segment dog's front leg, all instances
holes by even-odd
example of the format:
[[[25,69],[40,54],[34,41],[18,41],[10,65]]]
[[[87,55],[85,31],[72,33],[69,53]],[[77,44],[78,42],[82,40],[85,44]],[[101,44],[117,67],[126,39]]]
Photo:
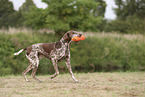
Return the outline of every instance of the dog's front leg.
[[[52,59],[52,62],[55,70],[55,74],[50,77],[50,79],[52,79],[56,77],[59,73],[59,71],[57,65],[57,61],[54,59]]]
[[[74,77],[71,67],[70,58],[67,58],[65,62],[70,73],[72,78],[75,82],[80,82]]]

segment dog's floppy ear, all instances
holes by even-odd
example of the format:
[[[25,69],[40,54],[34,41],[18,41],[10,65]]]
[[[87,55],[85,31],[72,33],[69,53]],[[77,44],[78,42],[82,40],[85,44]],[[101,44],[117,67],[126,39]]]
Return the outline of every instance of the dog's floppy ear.
[[[71,39],[71,33],[67,33],[67,35],[69,39],[70,41]]]

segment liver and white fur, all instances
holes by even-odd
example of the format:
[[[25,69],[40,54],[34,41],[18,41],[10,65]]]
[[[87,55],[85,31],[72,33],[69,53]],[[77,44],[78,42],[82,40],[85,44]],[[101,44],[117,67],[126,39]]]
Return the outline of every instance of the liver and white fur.
[[[26,81],[28,81],[27,76],[26,78],[26,73],[30,71],[32,69],[33,69],[32,72],[32,77],[38,81],[40,82],[40,80],[36,78],[36,72],[38,68],[39,62],[39,60],[43,57],[44,57],[51,60],[53,64],[55,70],[55,74],[50,77],[50,79],[52,79],[58,75],[59,74],[58,65],[57,67],[57,62],[62,61],[60,60],[65,60],[65,62],[70,73],[72,78],[75,82],[78,82],[74,76],[71,68],[70,59],[70,47],[69,49],[71,41],[71,39],[75,36],[79,36],[80,38],[81,34],[80,34],[75,31],[67,31],[69,32],[65,33],[61,40],[56,42],[50,43],[40,43],[29,46],[26,48],[20,50],[19,52],[13,54],[15,55],[19,55],[21,52],[26,51],[26,56],[29,61],[29,65],[26,70],[25,69],[23,73],[22,73],[24,76]]]

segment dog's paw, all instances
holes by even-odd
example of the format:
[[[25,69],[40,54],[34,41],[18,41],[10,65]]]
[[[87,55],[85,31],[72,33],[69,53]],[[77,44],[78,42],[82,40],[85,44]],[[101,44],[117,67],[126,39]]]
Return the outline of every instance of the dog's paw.
[[[30,80],[26,80],[26,82],[32,82]]]
[[[40,80],[37,82],[42,83],[45,81]]]
[[[49,80],[55,82],[57,82],[57,80],[50,77]]]
[[[75,79],[75,83],[80,83],[80,81],[76,80]]]

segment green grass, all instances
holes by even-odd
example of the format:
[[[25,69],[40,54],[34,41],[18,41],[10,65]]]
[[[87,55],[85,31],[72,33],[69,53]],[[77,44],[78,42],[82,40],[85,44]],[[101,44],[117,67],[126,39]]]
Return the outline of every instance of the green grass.
[[[134,96],[141,97],[145,96],[145,72],[130,72],[122,73],[124,72],[120,72],[116,73],[83,73],[75,74],[75,77],[81,82],[79,83],[74,83],[69,74],[61,74],[55,78],[55,81],[53,81],[49,80],[50,75],[42,75],[36,76],[40,79],[44,81],[45,82],[39,83],[37,82],[31,78],[32,77],[28,75],[28,79],[32,81],[30,82],[25,82],[24,78],[21,76],[16,76],[12,75],[4,76],[0,77],[0,96],[3,97],[130,97]]]

